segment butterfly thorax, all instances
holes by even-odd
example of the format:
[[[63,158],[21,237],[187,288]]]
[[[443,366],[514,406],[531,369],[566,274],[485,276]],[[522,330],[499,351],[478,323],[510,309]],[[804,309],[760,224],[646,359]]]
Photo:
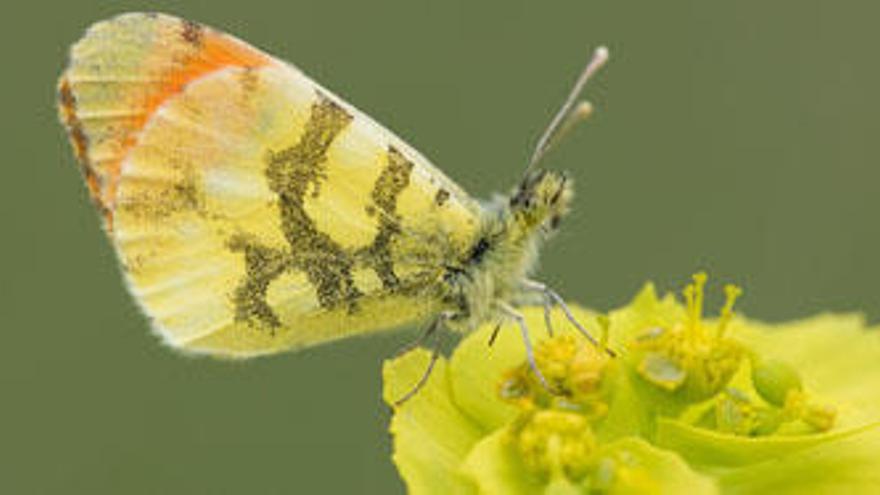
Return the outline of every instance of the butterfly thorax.
[[[446,280],[450,293],[448,300],[453,303],[455,315],[450,322],[457,328],[467,330],[499,315],[498,303],[515,304],[523,299],[523,284],[535,267],[541,242],[555,231],[562,217],[566,214],[573,195],[572,183],[563,173],[540,170],[527,175],[509,196],[497,198],[485,206],[476,238],[459,267],[449,267]]]

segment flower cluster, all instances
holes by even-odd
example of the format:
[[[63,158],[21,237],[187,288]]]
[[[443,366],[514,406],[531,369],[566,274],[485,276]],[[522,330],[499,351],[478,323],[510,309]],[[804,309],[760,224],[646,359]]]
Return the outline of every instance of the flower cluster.
[[[660,299],[649,284],[630,304],[605,316],[578,308],[575,315],[619,355],[615,359],[566,328],[564,316],[554,313],[550,321],[557,335],[545,338],[533,335],[536,363],[548,383],[540,383],[526,363],[519,332],[502,332],[490,348],[486,344],[494,328],[488,325],[467,336],[448,360],[442,358],[424,390],[395,410],[391,425],[394,442],[394,460],[411,494],[480,493],[484,494],[679,493],[876,493],[880,488],[880,336],[855,315],[823,315],[788,324],[769,325],[736,316],[732,308],[741,291],[732,285],[725,288],[727,299],[718,318],[709,321],[702,316],[706,276],[698,273],[683,292],[684,303],[671,294]],[[385,363],[385,398],[391,405],[418,379],[430,359],[427,351],[417,350]],[[544,313],[540,307],[523,310],[531,329],[544,327]]]

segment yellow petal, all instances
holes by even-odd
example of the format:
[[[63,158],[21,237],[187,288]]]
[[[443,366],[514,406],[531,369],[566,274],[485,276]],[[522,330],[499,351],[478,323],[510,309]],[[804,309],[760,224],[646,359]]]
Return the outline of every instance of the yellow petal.
[[[607,493],[612,494],[667,494],[710,495],[719,493],[715,481],[710,477],[695,471],[674,452],[659,449],[640,438],[631,437],[620,440],[609,445],[605,451],[605,456],[613,458],[618,465],[616,476]]]
[[[447,362],[442,359],[437,362],[432,375],[426,384],[416,395],[396,409],[390,425],[394,445],[393,459],[411,494],[447,494],[474,493],[474,487],[465,477],[458,475],[459,465],[476,442],[483,436],[484,432],[457,408],[451,399]],[[405,395],[419,380],[429,363],[430,353],[420,348],[393,360],[386,361],[383,370],[385,401],[391,404]]]
[[[862,315],[844,315],[824,314],[800,321],[779,325],[770,325],[752,321],[738,320],[731,332],[767,359],[779,359],[795,367],[801,375],[805,390],[820,401],[832,404],[839,411],[835,429],[857,428],[880,420],[880,331],[866,329]]]
[[[475,484],[478,488],[478,493],[487,495],[494,494],[516,495],[541,494],[546,482],[538,477],[528,473],[516,457],[514,450],[509,447],[509,430],[505,428],[496,431],[478,443],[467,457],[463,465],[463,471]]]
[[[619,347],[636,336],[647,330],[655,328],[668,328],[688,317],[685,308],[672,294],[667,294],[662,299],[657,296],[655,286],[648,282],[633,299],[629,304],[610,313],[611,327],[611,345]]]
[[[759,437],[747,437],[717,432],[713,430],[692,426],[669,418],[660,418],[657,422],[657,427],[654,443],[660,447],[677,451],[692,463],[700,465],[738,466],[767,461],[779,458],[826,443],[831,443],[853,436],[857,436],[877,427],[880,423],[855,429],[834,430],[830,432],[802,435],[778,435]]]
[[[880,424],[863,429],[858,433],[791,454],[721,474],[719,480],[725,494],[747,494],[762,493],[802,495],[840,493],[851,495],[862,495],[877,494],[880,483]]]

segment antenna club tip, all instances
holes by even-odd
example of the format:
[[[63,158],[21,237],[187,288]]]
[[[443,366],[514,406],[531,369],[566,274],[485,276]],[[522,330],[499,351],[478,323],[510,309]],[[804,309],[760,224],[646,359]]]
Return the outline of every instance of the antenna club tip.
[[[607,46],[601,45],[595,49],[594,54],[594,58],[597,62],[602,63],[606,62],[610,57],[610,52]]]
[[[581,100],[577,105],[573,111],[573,114],[582,119],[588,117],[592,114],[594,110],[594,106],[591,102],[586,100]]]

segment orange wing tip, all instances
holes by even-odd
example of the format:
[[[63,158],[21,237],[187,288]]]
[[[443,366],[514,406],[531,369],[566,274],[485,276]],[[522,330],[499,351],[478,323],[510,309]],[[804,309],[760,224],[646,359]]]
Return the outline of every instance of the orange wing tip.
[[[258,67],[275,63],[272,57],[238,39],[194,22],[162,14],[127,13],[92,25],[81,39],[73,45],[68,67],[58,82],[58,100],[60,117],[67,129],[72,147],[79,162],[92,199],[104,218],[107,229],[112,230],[113,210],[123,162],[131,149],[136,146],[140,132],[162,104],[184,91],[191,82],[228,67]],[[100,106],[128,109],[118,119],[113,137],[102,135],[96,125],[79,117]],[[121,81],[126,81],[125,90],[113,93],[116,101],[89,101],[88,96],[77,91],[77,84],[104,84],[109,87]],[[94,142],[99,137],[117,151],[101,164],[94,163],[90,156]],[[136,71],[119,72],[132,53],[142,54],[142,62]],[[141,31],[142,36],[126,36],[133,31]],[[125,29],[124,35],[113,32]]]

